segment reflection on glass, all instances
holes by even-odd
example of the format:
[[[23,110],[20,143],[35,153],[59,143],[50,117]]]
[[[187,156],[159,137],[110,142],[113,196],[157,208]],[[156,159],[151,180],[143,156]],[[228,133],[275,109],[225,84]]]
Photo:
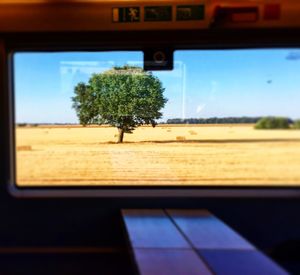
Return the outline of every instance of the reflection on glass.
[[[16,53],[14,57],[14,81],[16,120],[16,136],[17,182],[18,186],[101,185],[165,185],[169,186],[236,185],[246,185],[300,185],[300,89],[300,51],[285,49],[275,50],[239,50],[179,51],[175,53],[174,71],[143,72],[142,52],[60,53]]]

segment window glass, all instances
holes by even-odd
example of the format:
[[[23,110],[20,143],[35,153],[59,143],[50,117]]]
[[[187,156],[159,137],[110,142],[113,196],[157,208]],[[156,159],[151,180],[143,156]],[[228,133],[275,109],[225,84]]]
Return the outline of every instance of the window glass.
[[[290,49],[265,49],[261,50],[210,50],[176,51],[174,59],[174,71],[143,72],[142,52],[99,52],[15,53],[14,58],[14,80],[16,131],[16,182],[18,186],[140,186],[250,186],[289,186],[300,185],[300,50]]]

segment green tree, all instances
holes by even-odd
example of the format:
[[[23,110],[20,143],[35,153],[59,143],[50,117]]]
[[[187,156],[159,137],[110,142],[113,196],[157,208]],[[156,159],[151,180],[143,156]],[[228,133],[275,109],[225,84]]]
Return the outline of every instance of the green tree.
[[[300,129],[300,120],[295,120],[294,123],[294,125],[293,125],[295,129]]]
[[[289,129],[290,127],[290,122],[288,118],[280,117],[263,117],[256,123],[255,128],[256,129]]]
[[[83,83],[79,83],[74,90],[75,95],[72,99],[74,108],[77,114],[79,120],[81,125],[96,124],[110,124],[118,129],[118,143],[123,142],[124,133],[131,133],[137,127],[146,124],[151,124],[154,128],[157,124],[156,120],[162,117],[161,109],[164,107],[167,100],[163,95],[164,89],[160,80],[149,72],[145,72],[142,68],[126,65],[122,67],[115,67],[102,73],[92,75],[87,84]]]

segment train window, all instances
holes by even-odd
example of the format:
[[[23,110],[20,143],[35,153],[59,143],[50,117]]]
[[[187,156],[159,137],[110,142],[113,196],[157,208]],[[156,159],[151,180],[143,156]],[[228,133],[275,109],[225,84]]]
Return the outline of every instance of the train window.
[[[71,52],[39,53],[18,52],[13,55],[14,72],[13,76],[15,104],[16,168],[16,183],[18,187],[97,186],[146,186],[150,187],[165,186],[253,186],[257,187],[276,186],[296,186],[300,184],[300,50],[290,49],[246,49],[242,50],[177,50],[174,54],[174,69],[170,71],[143,72],[143,52]]]

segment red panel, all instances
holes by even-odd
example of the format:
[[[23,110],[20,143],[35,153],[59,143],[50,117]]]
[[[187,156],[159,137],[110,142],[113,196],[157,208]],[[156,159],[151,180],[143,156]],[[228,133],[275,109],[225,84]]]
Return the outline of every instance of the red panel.
[[[264,14],[264,19],[267,20],[279,20],[281,15],[281,8],[280,4],[267,4],[265,5]]]

